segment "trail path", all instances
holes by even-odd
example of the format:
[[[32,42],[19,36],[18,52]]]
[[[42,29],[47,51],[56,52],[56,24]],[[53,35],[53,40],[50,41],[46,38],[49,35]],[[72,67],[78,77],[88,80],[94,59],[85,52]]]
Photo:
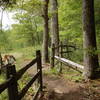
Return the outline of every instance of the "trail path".
[[[64,78],[62,76],[56,75],[43,74],[43,84],[46,88],[44,90],[44,96],[39,100],[100,100],[100,79],[93,87],[93,91],[90,90],[92,90],[91,86],[91,82],[87,83],[74,82]],[[33,67],[28,70],[28,74],[33,76],[34,75],[36,71],[36,67],[35,67],[36,65],[33,66]],[[23,63],[20,64],[20,66],[24,66],[30,62],[32,60],[28,59],[23,60]],[[47,65],[43,65],[43,72],[44,72],[51,69],[48,69],[51,67]],[[22,56],[21,54],[20,56]],[[28,98],[27,100],[29,100]],[[19,56],[18,57],[19,59]]]
[[[80,82],[71,81],[62,77],[63,76],[55,75],[43,74],[43,84],[45,87],[44,92],[44,96],[39,100],[100,100],[100,81],[99,79],[98,83],[94,84],[95,86],[94,85],[93,90],[92,92],[91,81],[90,83],[86,83]],[[46,65],[43,65],[43,72],[48,71],[46,70],[50,70],[50,66]],[[37,70],[32,71],[32,68],[31,70],[30,70],[27,72],[31,75]]]
[[[86,100],[81,98],[84,98],[84,96],[82,92],[82,87],[78,84],[76,84],[67,80],[64,80],[64,79],[60,77],[50,76],[45,76],[44,79],[44,83],[47,87],[47,91],[48,91],[46,96],[43,97],[47,100]]]
[[[55,76],[47,77],[48,76],[44,77],[44,83],[47,88],[47,93],[46,91],[45,95],[42,100],[100,100],[100,90],[95,91],[97,92],[94,91],[92,92],[88,85],[86,86],[83,84],[71,82],[67,80],[65,80],[62,78],[56,78]],[[98,89],[100,89],[100,84],[99,84],[98,88],[99,87]]]

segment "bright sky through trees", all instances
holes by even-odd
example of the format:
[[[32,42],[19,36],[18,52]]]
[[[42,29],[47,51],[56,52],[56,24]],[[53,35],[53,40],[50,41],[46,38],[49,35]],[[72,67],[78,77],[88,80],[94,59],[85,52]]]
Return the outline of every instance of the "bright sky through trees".
[[[3,24],[2,28],[5,29],[11,28],[11,24],[17,23],[16,22],[16,21],[12,19],[12,18],[14,14],[15,13],[11,13],[10,11],[10,13],[6,11],[4,11],[3,14],[2,24]],[[1,21],[2,12],[0,8],[0,19]]]

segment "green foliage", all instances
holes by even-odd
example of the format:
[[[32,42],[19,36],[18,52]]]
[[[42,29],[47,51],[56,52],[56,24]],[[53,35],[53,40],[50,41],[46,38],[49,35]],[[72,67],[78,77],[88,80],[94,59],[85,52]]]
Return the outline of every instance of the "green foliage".
[[[59,74],[57,70],[58,69],[54,67],[53,69],[49,69],[45,71],[44,72],[45,75],[58,75]]]
[[[11,47],[11,46],[10,42],[8,38],[9,32],[7,31],[0,31],[0,51],[4,51],[5,50],[6,51],[10,49]]]
[[[60,30],[60,35],[63,37],[60,39],[64,39],[69,40],[69,41],[74,43],[74,42],[78,44],[79,43],[81,42],[82,44],[82,23],[81,18],[82,20],[81,16],[82,18],[81,13],[82,9],[81,4],[82,2],[79,0],[77,0],[77,4],[75,0],[70,0],[72,1],[68,0],[59,0],[59,16]]]
[[[21,0],[20,2],[20,0],[16,0],[16,7],[15,5],[13,9],[9,9],[7,10],[15,12],[15,15],[13,17],[18,23],[12,25],[12,28],[5,31],[2,31],[2,35],[0,32],[0,51],[6,51],[20,48],[24,48],[30,46],[38,45],[41,44],[42,40],[43,31],[42,16],[41,18],[42,13],[41,8],[41,2],[36,0],[31,0],[25,1]]]
[[[61,41],[64,41],[66,45],[67,44],[75,44],[78,49],[71,54],[70,52],[69,56],[70,54],[70,59],[76,62],[82,63],[80,62],[82,62],[83,54],[83,39],[82,35],[83,37],[82,33],[83,35],[82,28],[82,1],[80,0],[59,0],[59,21],[60,33],[60,37]],[[98,49],[100,49],[100,33],[99,35],[100,31],[100,22],[99,11],[100,7],[99,3],[100,1],[98,0],[93,1],[95,2],[95,13],[96,29],[97,37]],[[100,50],[96,51],[99,52]]]
[[[95,0],[95,19],[96,27],[97,39],[98,47],[100,51],[100,44],[99,46],[100,42],[100,27],[99,29],[100,25],[100,14],[99,16],[100,10],[100,4],[99,6],[100,0]]]
[[[7,90],[4,91],[4,92],[0,94],[0,100],[7,100]],[[1,73],[3,74],[0,74],[0,84],[4,82],[5,82],[5,74]]]
[[[82,81],[83,76],[82,78],[82,76],[83,75],[78,72],[72,69],[67,66],[63,66],[63,75],[66,79],[77,82]]]

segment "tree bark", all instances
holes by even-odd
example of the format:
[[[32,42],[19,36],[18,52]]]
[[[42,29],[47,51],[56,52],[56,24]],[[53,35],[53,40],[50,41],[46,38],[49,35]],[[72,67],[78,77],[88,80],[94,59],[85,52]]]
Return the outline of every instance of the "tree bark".
[[[43,48],[42,59],[43,63],[45,63],[49,62],[48,53],[48,46],[49,34],[48,21],[49,20],[48,15],[48,6],[49,0],[43,0],[44,4],[43,2],[43,14],[44,24],[44,28],[43,41]]]
[[[98,56],[99,55],[95,54],[96,49],[97,51],[96,38],[95,25],[94,10],[94,0],[83,0],[83,39],[84,55],[84,65],[85,67],[84,72],[83,74],[85,79],[91,79],[95,77],[95,72],[96,70],[99,66],[98,60]]]
[[[58,7],[57,0],[51,0],[51,14],[52,12],[51,21],[51,43],[56,45],[55,46],[56,48],[59,44],[59,30],[58,17]],[[59,49],[56,49],[55,52],[56,55],[58,55],[59,51]]]

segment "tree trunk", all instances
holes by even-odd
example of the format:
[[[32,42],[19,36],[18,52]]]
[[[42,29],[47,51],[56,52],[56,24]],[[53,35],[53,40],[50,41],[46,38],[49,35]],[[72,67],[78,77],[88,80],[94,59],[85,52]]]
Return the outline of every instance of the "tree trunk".
[[[96,42],[96,38],[95,25],[94,10],[94,0],[83,0],[83,39],[84,55],[84,65],[85,67],[84,72],[83,74],[85,79],[91,79],[95,77],[95,72],[98,67],[99,67],[98,58],[97,54],[95,54],[95,52],[97,49]]]
[[[58,18],[58,9],[57,0],[51,0],[51,10],[52,14],[51,19],[51,43],[56,45],[55,46],[56,48],[59,44],[59,31]],[[59,49],[57,49],[56,51],[55,49],[55,54],[58,55],[59,51]]]
[[[48,15],[48,6],[49,0],[42,0],[44,1],[43,6],[43,14],[44,24],[44,28],[43,41],[43,51],[42,55],[43,53],[42,57],[44,57],[42,59],[43,63],[47,63],[49,61],[48,54],[48,46],[49,34],[48,21],[49,20]]]

